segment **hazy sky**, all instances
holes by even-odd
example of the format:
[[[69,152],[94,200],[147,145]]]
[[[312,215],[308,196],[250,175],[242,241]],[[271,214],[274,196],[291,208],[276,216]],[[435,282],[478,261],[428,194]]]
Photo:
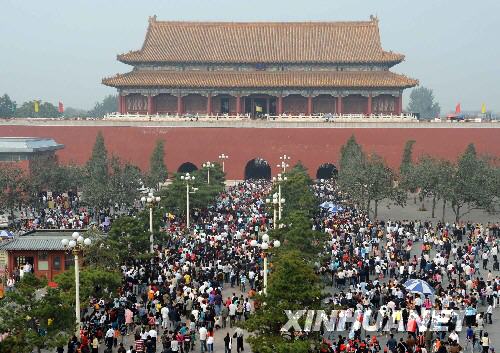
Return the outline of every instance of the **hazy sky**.
[[[300,0],[178,0],[174,1],[130,0],[2,0],[0,4],[0,94],[7,93],[19,103],[36,98],[56,103],[61,99],[67,107],[90,108],[105,95],[115,91],[99,83],[103,77],[129,71],[131,67],[116,61],[116,54],[140,48],[146,31],[148,16],[156,14],[159,20],[287,21],[314,20],[328,21],[347,20],[368,20],[371,13],[379,17],[383,48],[406,54],[406,60],[392,70],[420,80],[420,84],[432,88],[445,113],[460,102],[463,110],[479,110],[484,101],[491,110],[500,111],[500,0]]]

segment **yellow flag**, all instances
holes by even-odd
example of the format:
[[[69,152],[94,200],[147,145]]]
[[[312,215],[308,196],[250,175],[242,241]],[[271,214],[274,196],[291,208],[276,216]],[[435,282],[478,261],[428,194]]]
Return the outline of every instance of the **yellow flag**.
[[[481,113],[484,114],[486,113],[486,107],[485,103],[483,103],[481,109]]]
[[[37,114],[39,111],[39,103],[38,101],[34,101],[34,110]]]

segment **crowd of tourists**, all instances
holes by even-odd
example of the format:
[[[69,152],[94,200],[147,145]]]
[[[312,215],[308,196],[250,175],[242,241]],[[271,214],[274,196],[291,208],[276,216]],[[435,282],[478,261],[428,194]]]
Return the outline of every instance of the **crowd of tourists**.
[[[323,254],[315,264],[316,270],[327,286],[325,305],[345,311],[333,321],[348,328],[342,332],[323,332],[320,339],[322,352],[377,352],[383,350],[389,353],[456,353],[468,344],[487,353],[492,346],[488,330],[495,317],[495,309],[500,305],[498,266],[498,240],[500,233],[498,224],[448,224],[414,221],[373,220],[339,191],[333,180],[320,180],[312,186],[322,208],[312,220],[314,229],[329,234]],[[252,247],[252,240],[261,241],[260,236],[273,227],[273,219],[266,209],[265,200],[272,187],[271,182],[263,180],[249,180],[223,190],[209,208],[193,211],[191,229],[186,229],[185,219],[181,217],[166,217],[164,228],[169,234],[168,240],[156,249],[155,256],[150,260],[130,259],[122,265],[123,283],[118,293],[111,298],[98,287],[95,292],[103,294],[90,299],[83,311],[80,337],[73,337],[65,347],[59,347],[57,352],[80,353],[109,351],[122,353],[185,352],[241,352],[244,348],[244,332],[234,324],[249,318],[254,308],[252,298],[263,286],[263,262],[259,247]],[[55,227],[81,228],[89,225],[91,218],[85,211],[77,212],[56,202],[55,207],[48,207],[39,215],[40,224],[49,225],[52,218]],[[441,331],[424,330],[435,323],[429,313],[431,309],[465,310],[464,322],[465,338],[459,333],[459,316],[441,317],[439,324],[446,329]],[[404,284],[410,279],[421,279],[430,285],[432,293],[419,294],[407,289]],[[381,323],[374,332],[363,329],[363,316],[371,309]],[[110,223],[104,214],[100,223]]]
[[[491,324],[494,310],[500,303],[500,278],[498,274],[498,238],[500,234],[498,224],[448,224],[413,221],[374,221],[343,198],[333,181],[315,185],[315,192],[322,202],[335,202],[336,212],[323,210],[314,227],[331,235],[326,250],[329,255],[325,262],[317,264],[318,271],[333,288],[327,301],[336,308],[345,309],[346,316],[355,319],[348,336],[335,338],[328,336],[323,343],[323,351],[377,351],[381,348],[376,336],[391,334],[385,350],[401,353],[410,352],[457,352],[460,346],[458,331],[460,322],[458,312],[465,312],[464,328],[471,346],[481,347],[487,353],[490,346],[486,325]],[[377,327],[378,335],[368,331],[363,338],[362,330],[363,314],[370,310],[379,316],[381,324]],[[420,279],[429,284],[433,291],[423,295],[406,289],[405,284],[410,279]],[[442,317],[440,325],[445,327],[441,332],[433,332],[430,328],[434,324],[431,309],[454,311],[451,317]],[[398,331],[398,322],[409,336],[396,341],[394,334]],[[336,322],[346,321],[346,317],[339,317]]]
[[[79,198],[75,195],[65,196],[61,195],[55,196],[48,196],[41,195],[37,204],[32,207],[20,209],[18,220],[14,225],[14,233],[24,234],[29,231],[40,230],[70,230],[87,229],[95,226],[103,231],[108,231],[111,223],[112,212],[113,208],[100,211],[99,214],[94,215],[92,210],[79,204]]]
[[[234,324],[247,319],[253,309],[251,298],[258,291],[262,290],[263,266],[259,250],[250,246],[250,240],[258,238],[259,234],[269,228],[271,222],[266,212],[264,199],[271,187],[270,181],[254,180],[229,188],[220,194],[211,207],[194,212],[190,236],[186,232],[184,219],[180,218],[170,218],[166,227],[170,235],[168,242],[157,248],[156,256],[150,262],[131,259],[121,267],[124,280],[119,295],[111,299],[92,298],[82,318],[81,338],[73,337],[68,344],[66,352],[73,353],[85,351],[98,352],[99,345],[105,345],[107,349],[115,348],[117,352],[189,352],[193,350],[204,352],[236,351],[240,352],[244,350],[243,331]],[[223,346],[214,347],[216,335],[223,336],[220,341]],[[121,342],[131,342],[123,337],[133,336],[134,340],[131,346]]]

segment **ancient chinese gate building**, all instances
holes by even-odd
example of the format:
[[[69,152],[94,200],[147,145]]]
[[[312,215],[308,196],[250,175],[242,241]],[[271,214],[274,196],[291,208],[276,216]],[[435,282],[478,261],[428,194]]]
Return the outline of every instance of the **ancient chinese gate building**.
[[[327,113],[342,114],[402,114],[402,93],[404,89],[415,86],[418,82],[405,76],[391,72],[390,68],[404,60],[404,55],[382,50],[377,19],[372,17],[370,21],[360,22],[307,22],[269,23],[169,22],[157,21],[156,17],[151,17],[143,46],[140,50],[118,55],[118,61],[134,66],[131,72],[104,79],[103,84],[119,89],[119,113],[150,114],[195,114],[210,115],[267,114],[274,116],[283,114],[300,115],[314,115]]]

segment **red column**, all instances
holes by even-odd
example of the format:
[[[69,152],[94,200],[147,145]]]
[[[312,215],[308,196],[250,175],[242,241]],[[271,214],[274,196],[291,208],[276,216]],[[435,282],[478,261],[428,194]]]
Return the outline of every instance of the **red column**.
[[[148,115],[152,115],[155,114],[154,109],[154,97],[150,95],[150,96],[147,97],[147,113]]]
[[[312,115],[313,111],[313,103],[312,96],[308,96],[307,99],[307,114],[308,116]]]
[[[211,115],[212,113],[212,97],[210,93],[209,93],[207,97],[207,115]]]
[[[237,115],[241,114],[241,99],[240,95],[237,95],[236,98],[236,113]]]
[[[336,113],[340,115],[341,113],[342,115],[342,96],[337,96],[337,106]]]
[[[396,97],[396,114],[398,115],[402,114],[402,104],[403,106],[402,99],[402,94],[398,97]]]
[[[180,94],[178,97],[177,95],[177,113],[178,115],[182,115],[183,113],[183,98]]]
[[[372,96],[371,93],[368,97],[367,102],[367,115],[371,115],[372,113]]]
[[[122,114],[124,113],[124,96],[120,95],[119,94],[118,107],[118,111],[121,115]]]
[[[122,108],[123,114],[127,114],[128,113],[127,104],[127,96],[123,96],[123,106]]]
[[[278,96],[277,109],[277,114],[280,115],[283,113],[283,98],[282,96]]]

